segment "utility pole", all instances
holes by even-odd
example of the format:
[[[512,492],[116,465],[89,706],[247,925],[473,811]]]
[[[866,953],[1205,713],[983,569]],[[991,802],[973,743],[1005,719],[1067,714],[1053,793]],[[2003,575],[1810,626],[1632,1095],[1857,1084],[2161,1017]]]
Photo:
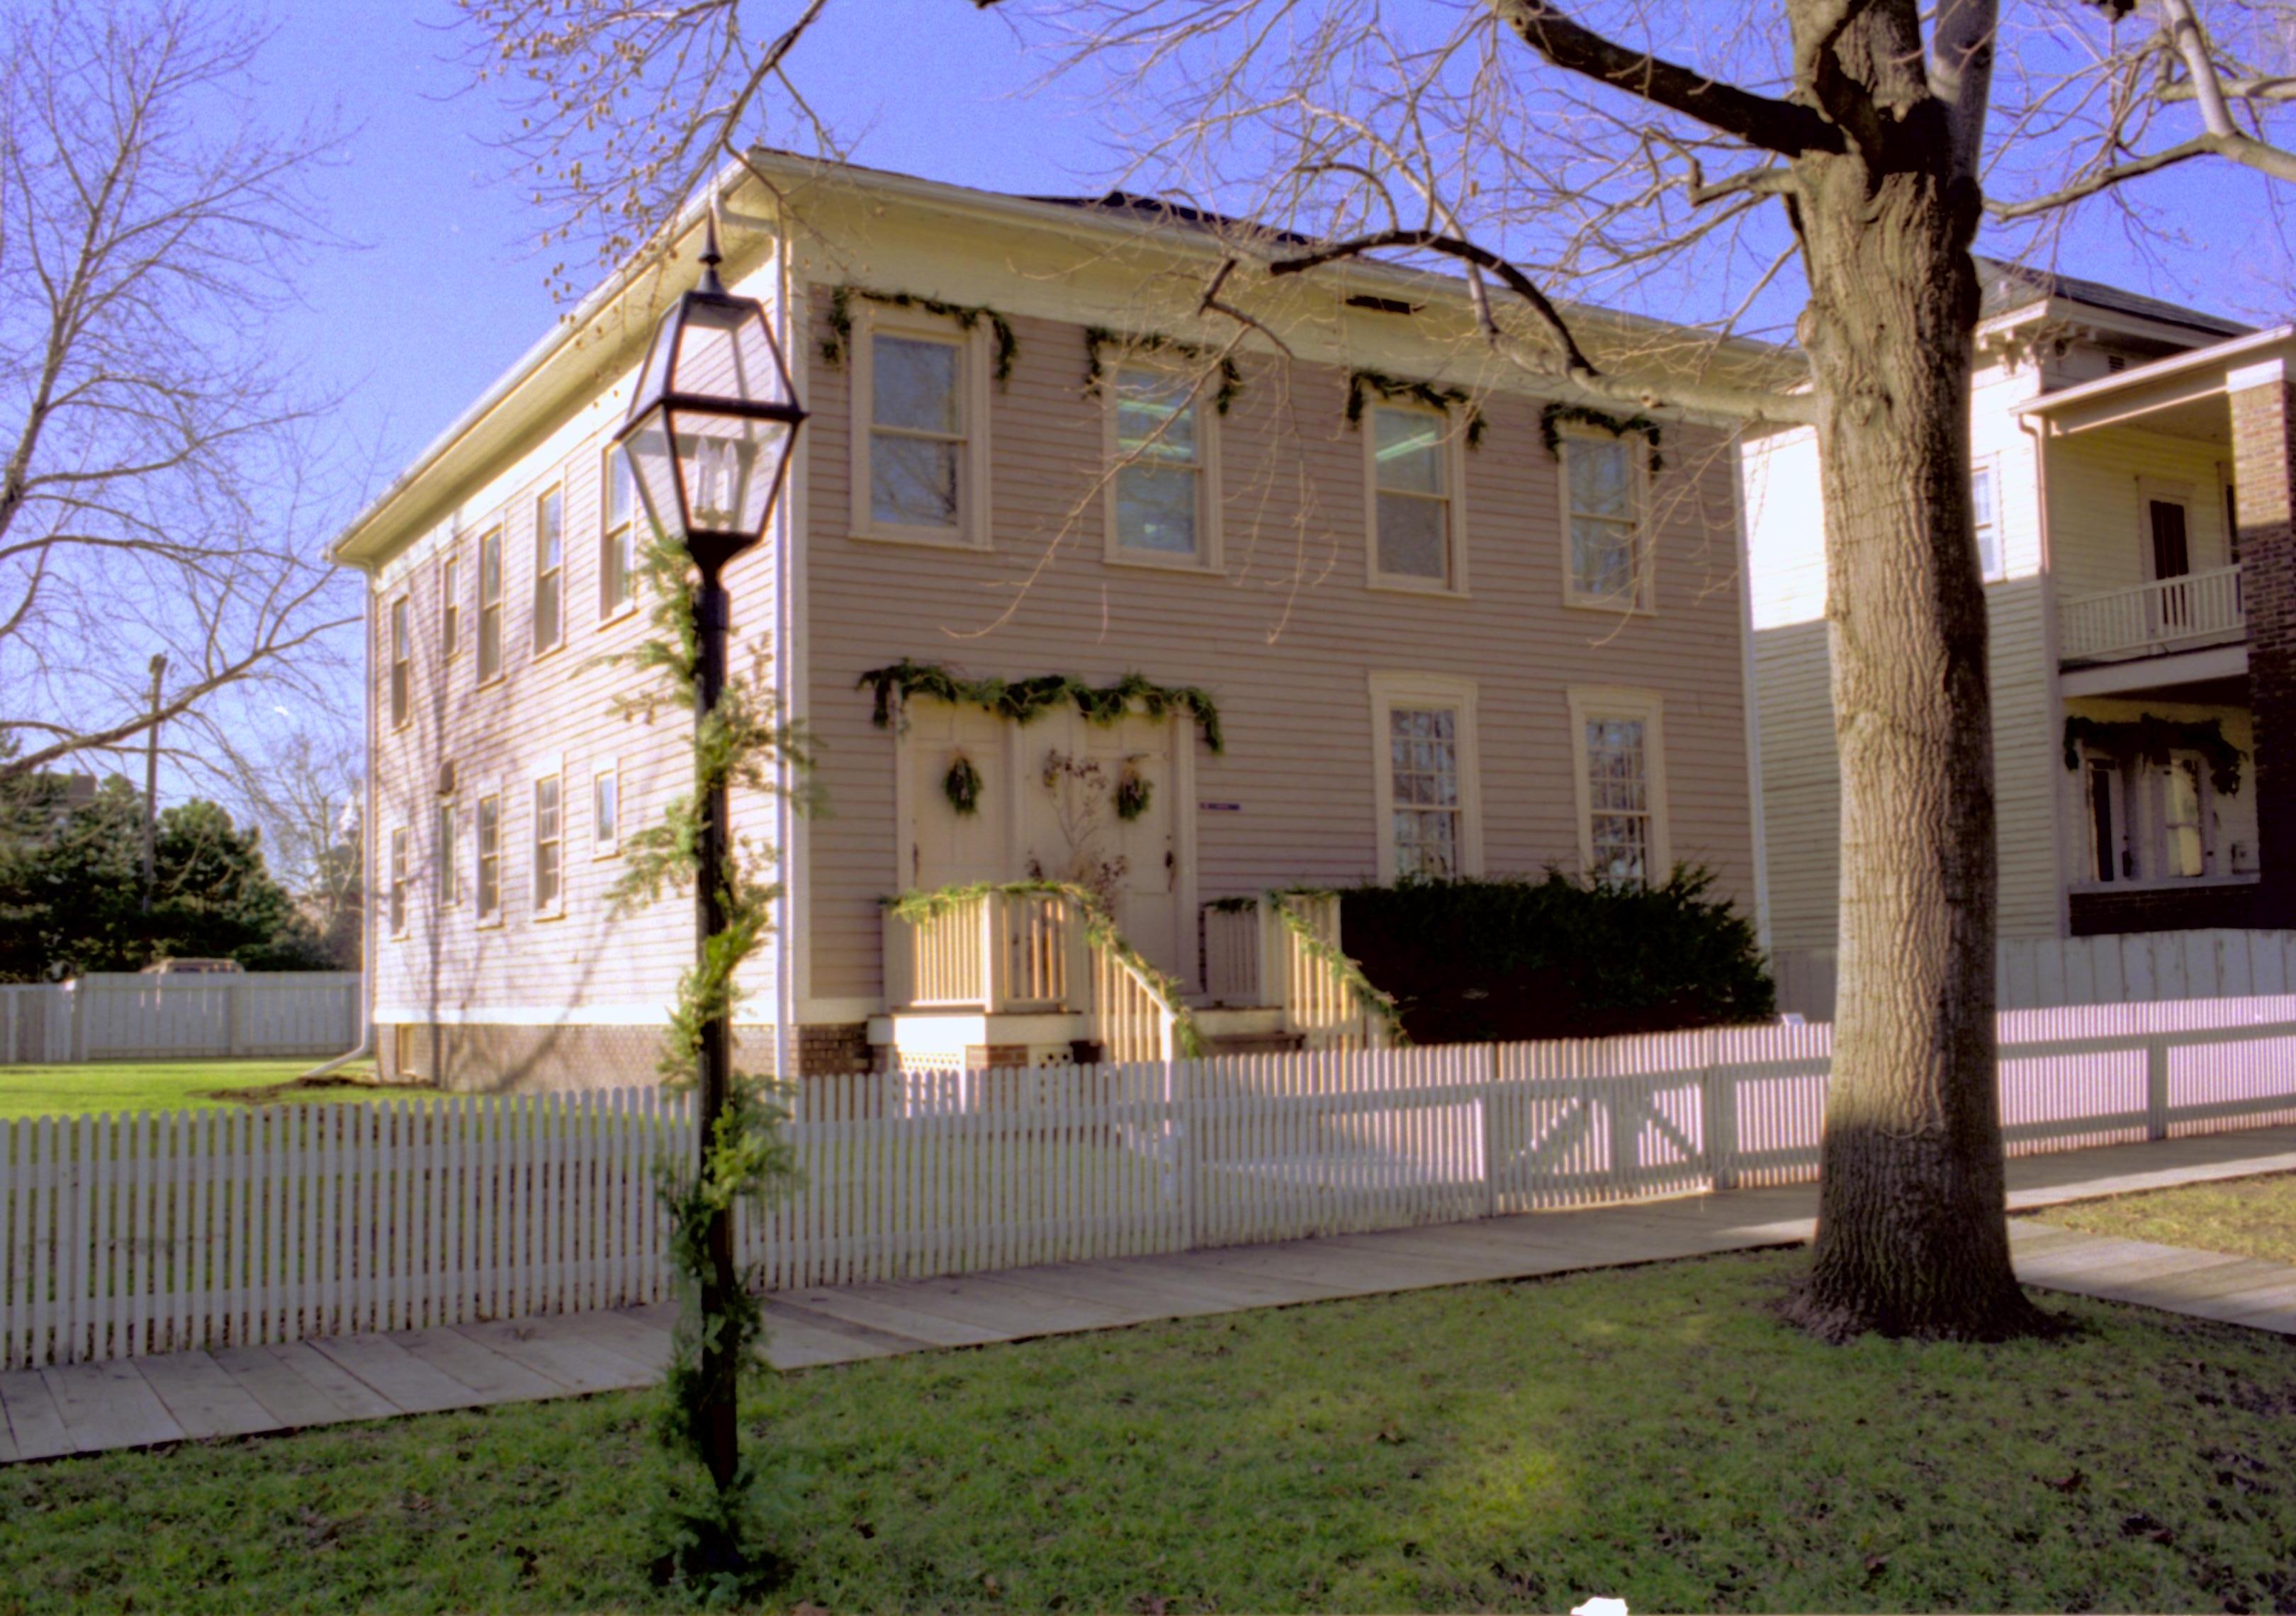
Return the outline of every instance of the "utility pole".
[[[152,909],[156,879],[156,794],[161,699],[161,683],[168,660],[164,653],[155,654],[151,660],[150,721],[147,735],[143,857],[143,887],[141,912],[148,916]]]

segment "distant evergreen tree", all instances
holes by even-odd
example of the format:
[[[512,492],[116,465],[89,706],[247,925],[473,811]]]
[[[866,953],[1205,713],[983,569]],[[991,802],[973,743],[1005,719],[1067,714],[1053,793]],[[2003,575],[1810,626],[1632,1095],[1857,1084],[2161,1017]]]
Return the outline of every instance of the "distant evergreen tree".
[[[226,809],[201,800],[166,809],[160,816],[155,849],[155,877],[149,912],[144,907],[141,796],[124,780],[114,776],[48,837],[0,838],[0,980],[58,980],[92,971],[134,971],[166,956],[230,957],[252,969],[327,969],[332,964],[316,931],[267,871],[258,831],[237,829]]]

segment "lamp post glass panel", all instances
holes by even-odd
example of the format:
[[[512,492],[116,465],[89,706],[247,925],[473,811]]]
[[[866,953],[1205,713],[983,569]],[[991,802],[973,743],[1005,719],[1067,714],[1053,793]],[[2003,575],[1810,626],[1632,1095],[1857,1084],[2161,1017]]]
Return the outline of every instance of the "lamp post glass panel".
[[[618,440],[627,450],[645,514],[658,531],[682,542],[700,575],[693,606],[700,658],[695,684],[697,726],[717,708],[725,686],[729,609],[722,573],[728,562],[759,541],[780,494],[803,411],[762,303],[726,292],[718,275],[719,258],[714,218],[709,226],[699,284],[681,297],[659,326]],[[712,1215],[708,1234],[709,1266],[701,1291],[703,1383],[723,1390],[706,1409],[709,1470],[721,1491],[733,1481],[739,1458],[731,1379],[709,1325],[740,1280],[734,1266],[730,1215],[722,1210]],[[697,955],[727,923],[724,896],[727,841],[727,793],[722,777],[709,781],[701,803],[696,873]],[[699,1170],[706,1174],[718,1120],[727,1106],[732,1079],[729,1019],[718,1015],[703,1029],[699,1073]]]

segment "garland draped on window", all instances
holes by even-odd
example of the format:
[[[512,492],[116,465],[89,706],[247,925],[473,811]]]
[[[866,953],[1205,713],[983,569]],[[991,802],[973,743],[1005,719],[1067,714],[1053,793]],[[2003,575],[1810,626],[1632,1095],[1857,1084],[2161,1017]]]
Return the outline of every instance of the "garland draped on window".
[[[1644,414],[1621,417],[1584,406],[1556,402],[1546,404],[1540,415],[1540,431],[1543,444],[1551,455],[1560,455],[1562,437],[1558,423],[1568,422],[1599,429],[1617,437],[1636,432],[1644,438],[1650,448],[1649,469],[1653,476],[1663,469],[1664,462],[1660,451],[1661,430],[1658,422]]]
[[[1122,353],[1167,352],[1201,363],[1214,358],[1216,350],[1177,339],[1158,334],[1134,335],[1095,325],[1084,328],[1087,358],[1085,390],[1086,396],[1098,397],[1106,377],[1102,350],[1112,348]],[[1211,401],[1217,413],[1225,416],[1243,386],[1240,370],[1232,355],[1218,354],[1220,383]]]
[[[1345,417],[1350,426],[1359,428],[1368,393],[1375,393],[1383,399],[1414,402],[1447,415],[1456,406],[1465,411],[1465,442],[1470,448],[1480,447],[1487,427],[1486,418],[1470,395],[1461,389],[1398,378],[1371,370],[1358,369],[1350,373]]]
[[[832,334],[821,343],[823,360],[832,368],[840,368],[852,340],[851,302],[856,297],[893,307],[917,310],[952,320],[969,332],[985,319],[990,324],[997,348],[993,374],[1000,388],[1008,381],[1017,353],[1017,338],[1008,316],[988,306],[964,306],[911,293],[885,291],[847,283],[835,286],[831,292],[829,320]]]
[[[1024,725],[1062,703],[1072,703],[1082,716],[1096,725],[1113,725],[1129,713],[1136,701],[1152,718],[1184,711],[1193,717],[1206,744],[1216,754],[1225,750],[1218,707],[1210,693],[1195,686],[1160,686],[1138,673],[1128,674],[1113,685],[1096,687],[1069,675],[1051,674],[1012,682],[997,677],[969,680],[938,664],[920,664],[904,657],[901,662],[862,673],[855,686],[873,691],[873,723],[882,728],[890,726],[893,697],[925,696],[957,705],[970,705]]]

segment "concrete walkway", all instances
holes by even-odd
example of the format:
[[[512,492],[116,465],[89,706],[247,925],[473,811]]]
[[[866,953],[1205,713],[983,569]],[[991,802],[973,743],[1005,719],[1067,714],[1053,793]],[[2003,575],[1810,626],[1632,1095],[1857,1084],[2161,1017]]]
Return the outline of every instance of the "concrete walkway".
[[[1804,1242],[1813,1233],[1816,1188],[1801,1185],[1431,1227],[921,1280],[774,1293],[767,1304],[773,1362],[799,1368],[935,1348],[977,1345],[1263,1307],[1634,1264]],[[672,1309],[657,1307],[127,1359],[0,1374],[0,1463],[648,1386],[667,1359]],[[2296,1335],[2296,1267],[2099,1237],[2023,1219],[2013,1225],[2018,1273],[2030,1284]],[[2296,1128],[2284,1128],[2021,1159],[2009,1164],[2012,1210],[2219,1178],[2296,1169]]]

